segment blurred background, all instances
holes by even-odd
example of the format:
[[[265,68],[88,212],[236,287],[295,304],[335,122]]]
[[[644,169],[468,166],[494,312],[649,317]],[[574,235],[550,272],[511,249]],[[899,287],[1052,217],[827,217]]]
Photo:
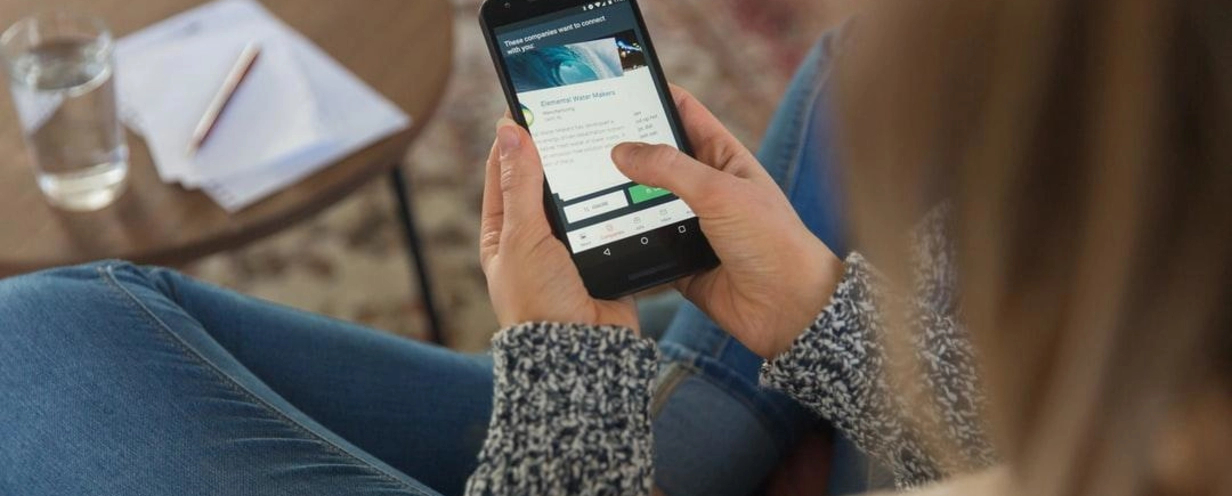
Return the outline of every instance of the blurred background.
[[[412,337],[421,337],[427,327],[408,267],[393,206],[395,201],[385,181],[374,181],[335,206],[280,233],[237,250],[205,258],[182,269],[201,279],[261,298]],[[506,107],[475,16],[481,0],[452,0],[455,39],[454,68],[445,97],[411,150],[406,163],[436,297],[445,324],[443,343],[458,350],[484,350],[497,325],[487,299],[486,287],[476,251],[484,162],[491,145],[494,121]],[[856,0],[643,0],[641,6],[668,79],[696,94],[751,150],[759,146],[761,135],[798,62],[824,30],[846,19],[857,6]]]

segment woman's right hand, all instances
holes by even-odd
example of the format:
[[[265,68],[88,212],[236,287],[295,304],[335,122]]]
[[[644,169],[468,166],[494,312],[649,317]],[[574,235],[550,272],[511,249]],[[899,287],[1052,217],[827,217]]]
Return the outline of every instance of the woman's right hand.
[[[670,146],[627,143],[617,146],[611,154],[619,170],[636,183],[668,189],[682,199],[699,218],[701,227],[722,263],[719,268],[676,281],[677,289],[748,348],[766,359],[785,352],[828,302],[843,272],[842,262],[806,228],[777,184],[743,145],[723,127],[721,123],[690,94],[673,85],[672,92],[687,134],[696,152],[696,160]]]

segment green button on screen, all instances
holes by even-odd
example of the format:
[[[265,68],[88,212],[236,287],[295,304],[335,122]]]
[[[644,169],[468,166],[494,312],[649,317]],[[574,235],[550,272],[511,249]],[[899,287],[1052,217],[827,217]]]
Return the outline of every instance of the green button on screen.
[[[651,187],[643,185],[636,185],[628,189],[631,199],[634,204],[641,203],[656,198],[672,194],[668,190],[661,188]]]

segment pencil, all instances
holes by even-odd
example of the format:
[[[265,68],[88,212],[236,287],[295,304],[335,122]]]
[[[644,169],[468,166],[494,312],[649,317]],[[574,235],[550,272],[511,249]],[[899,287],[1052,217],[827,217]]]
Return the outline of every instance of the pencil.
[[[193,134],[188,149],[188,155],[193,155],[206,141],[216,126],[219,118],[230,102],[237,89],[246,78],[250,72],[260,54],[260,47],[255,41],[246,45],[224,81],[222,86],[211,101],[204,114],[199,121]]]

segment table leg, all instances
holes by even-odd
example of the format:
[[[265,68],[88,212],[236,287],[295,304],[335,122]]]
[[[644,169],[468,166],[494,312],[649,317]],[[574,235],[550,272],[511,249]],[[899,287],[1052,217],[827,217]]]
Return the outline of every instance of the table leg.
[[[428,340],[434,343],[442,344],[442,323],[436,307],[430,276],[424,258],[424,252],[415,221],[415,216],[405,175],[399,164],[393,168],[390,174],[390,179],[397,203],[397,211],[411,264],[413,264],[418,280],[422,301],[429,325],[428,332]]]

